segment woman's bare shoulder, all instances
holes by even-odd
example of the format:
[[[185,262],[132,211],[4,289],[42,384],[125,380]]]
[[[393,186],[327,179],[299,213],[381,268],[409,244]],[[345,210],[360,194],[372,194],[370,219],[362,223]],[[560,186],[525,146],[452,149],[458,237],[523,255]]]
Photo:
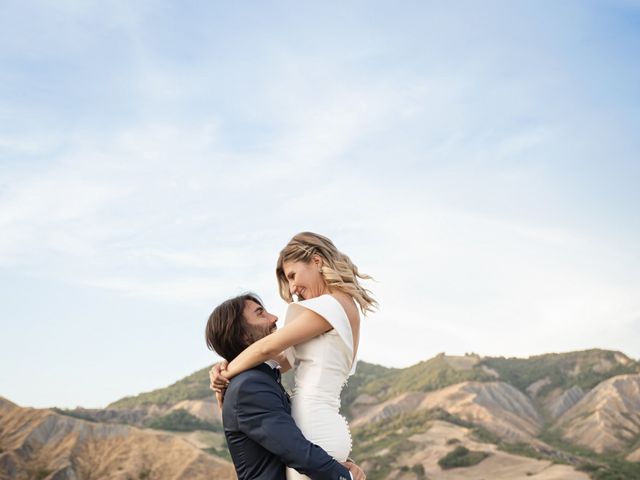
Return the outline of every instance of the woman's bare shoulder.
[[[339,291],[335,291],[330,294],[342,305],[342,306],[350,321],[359,321],[359,312],[356,304],[353,298],[349,295],[343,292]]]

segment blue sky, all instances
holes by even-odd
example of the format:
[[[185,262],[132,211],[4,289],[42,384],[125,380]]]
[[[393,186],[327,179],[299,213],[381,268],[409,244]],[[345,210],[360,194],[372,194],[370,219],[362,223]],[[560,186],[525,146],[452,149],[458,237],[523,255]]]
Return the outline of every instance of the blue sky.
[[[328,236],[377,282],[370,285],[381,303],[380,311],[365,320],[359,358],[391,366],[406,366],[440,353],[520,356],[598,347],[619,350],[640,359],[640,134],[640,3],[631,1],[601,2],[284,2],[28,2],[8,1],[0,6],[0,327],[0,395],[26,406],[103,406],[123,396],[164,386],[215,361],[203,342],[204,323],[215,303],[249,288],[261,294],[273,312],[282,316],[286,307],[277,295],[274,268],[277,253],[293,234],[308,229]]]

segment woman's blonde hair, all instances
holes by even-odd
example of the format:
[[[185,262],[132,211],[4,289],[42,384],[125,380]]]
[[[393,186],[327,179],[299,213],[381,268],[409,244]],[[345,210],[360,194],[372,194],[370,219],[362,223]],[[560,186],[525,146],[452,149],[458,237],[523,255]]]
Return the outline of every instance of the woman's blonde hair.
[[[314,255],[321,257],[323,261],[321,273],[329,288],[339,290],[350,295],[357,303],[363,314],[374,311],[377,307],[377,302],[372,296],[370,291],[361,286],[358,279],[373,279],[368,275],[360,273],[349,257],[338,250],[330,239],[321,235],[310,232],[302,232],[293,237],[280,253],[277,264],[276,273],[281,297],[288,303],[292,303],[293,299],[284,270],[284,263],[289,261],[294,262],[301,261],[307,263],[311,261]]]

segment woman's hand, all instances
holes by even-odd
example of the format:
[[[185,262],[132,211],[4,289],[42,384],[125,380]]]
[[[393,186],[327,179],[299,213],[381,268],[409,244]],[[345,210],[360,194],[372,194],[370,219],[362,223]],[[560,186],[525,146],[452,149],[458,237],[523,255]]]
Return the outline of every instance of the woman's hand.
[[[209,372],[210,382],[210,389],[214,391],[219,408],[222,408],[224,394],[229,383],[229,379],[225,377],[223,372],[226,371],[228,363],[224,360],[213,365]]]
[[[349,471],[351,473],[353,480],[365,480],[366,476],[364,472],[358,465],[354,463],[350,460],[345,461],[347,462],[342,463]]]

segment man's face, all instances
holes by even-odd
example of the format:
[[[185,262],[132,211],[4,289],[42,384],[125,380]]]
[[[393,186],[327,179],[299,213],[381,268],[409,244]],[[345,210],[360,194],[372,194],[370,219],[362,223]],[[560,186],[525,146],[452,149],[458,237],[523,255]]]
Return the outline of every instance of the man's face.
[[[246,323],[246,331],[248,344],[251,344],[272,333],[277,329],[276,323],[278,317],[267,312],[264,307],[252,300],[245,300],[245,306],[243,312],[243,316]]]

